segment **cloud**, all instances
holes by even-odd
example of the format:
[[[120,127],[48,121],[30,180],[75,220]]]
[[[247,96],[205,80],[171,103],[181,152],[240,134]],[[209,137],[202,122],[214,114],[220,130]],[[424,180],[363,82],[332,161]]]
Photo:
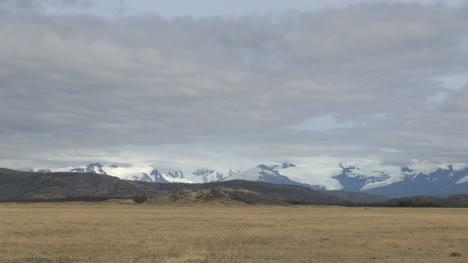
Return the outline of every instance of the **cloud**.
[[[0,0],[0,13],[5,12],[17,14],[33,13],[44,12],[50,9],[65,9],[69,8],[80,9],[88,9],[93,6],[93,1],[87,0]]]
[[[349,121],[345,121],[339,122],[333,114],[328,114],[330,115],[326,115],[310,119],[307,119],[303,122],[297,125],[290,127],[291,129],[296,130],[321,131],[332,130],[334,129],[351,128],[357,125]]]
[[[467,131],[467,85],[447,91],[439,79],[466,71],[468,67],[466,43],[468,17],[460,9],[435,5],[391,3],[362,4],[310,13],[264,16],[162,19],[154,16],[138,16],[115,21],[110,21],[91,14],[56,15],[35,11],[36,15],[3,14],[0,23],[0,124],[0,165],[15,166],[21,162],[45,162],[53,160],[83,160],[96,157],[96,152],[106,152],[100,157],[110,160],[129,147],[154,147],[153,154],[163,145],[179,145],[173,153],[193,152],[220,151],[236,158],[247,157],[254,161],[290,159],[325,155],[343,159],[376,156],[386,164],[399,165],[410,163],[412,158],[441,162],[465,162],[468,143],[465,138]],[[331,129],[285,129],[323,118],[332,115]],[[20,8],[35,9],[30,2],[24,1]],[[85,2],[73,1],[78,6]],[[66,154],[74,151],[81,155]]]

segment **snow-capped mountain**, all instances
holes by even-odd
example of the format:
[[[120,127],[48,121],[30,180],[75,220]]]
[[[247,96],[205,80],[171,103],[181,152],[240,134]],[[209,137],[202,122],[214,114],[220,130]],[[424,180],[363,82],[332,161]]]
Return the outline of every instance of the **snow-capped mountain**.
[[[372,166],[366,165],[360,166],[339,164],[333,173],[318,176],[311,168],[313,166],[297,166],[288,162],[270,165],[261,164],[253,168],[245,170],[231,169],[224,172],[220,170],[204,168],[189,171],[161,169],[148,165],[126,165],[120,166],[113,164],[107,166],[98,162],[86,165],[74,167],[34,169],[39,172],[85,172],[112,175],[125,180],[162,183],[205,183],[234,180],[243,180],[302,186],[320,190],[338,190],[358,192],[364,192],[395,197],[421,195],[448,196],[448,195],[468,193],[468,167],[455,169],[452,165],[442,168],[438,168],[432,171],[419,171],[406,167],[385,167],[381,170],[376,169]]]
[[[98,162],[81,166],[57,168],[49,168],[33,169],[38,172],[66,172],[89,173],[103,174],[115,176],[121,179],[128,180],[148,182],[167,183],[194,183],[194,182],[185,178],[183,172],[179,170],[168,170],[162,172],[148,165],[126,166],[118,166],[114,164],[108,165],[103,165]]]
[[[326,188],[318,185],[313,185],[299,182],[292,180],[288,177],[280,173],[286,169],[292,167],[297,167],[293,164],[289,163],[283,163],[279,165],[267,165],[261,164],[254,168],[241,172],[231,174],[224,180],[243,180],[265,182],[278,184],[297,185],[304,186],[312,188],[318,190],[323,190]]]
[[[343,191],[361,191],[373,194],[383,195],[391,197],[398,197],[422,195],[443,196],[447,196],[455,194],[464,194],[468,193],[468,167],[457,170],[456,171],[452,165],[448,165],[447,168],[438,168],[437,170],[427,173],[419,172],[404,166],[400,170],[400,177],[395,177],[385,172],[375,171],[370,175],[365,173],[361,173],[359,168],[354,166],[347,167],[340,165],[342,172],[332,177],[340,182]]]
[[[457,170],[455,170],[451,164],[446,168],[439,168],[436,170],[427,174],[416,171],[403,166],[402,170],[405,174],[402,180],[397,182],[380,187],[367,190],[368,193],[385,195],[393,197],[402,197],[410,195],[429,195],[446,197],[455,194],[468,194],[468,168]]]
[[[304,186],[316,189],[324,190],[326,188],[322,186],[298,182],[282,174],[286,169],[296,167],[294,164],[286,162],[280,164],[270,165],[265,165],[261,164],[254,168],[243,171],[232,169],[224,173],[213,169],[197,169],[191,173],[190,178],[184,177],[184,172],[180,170],[165,170],[163,171],[148,165],[138,166],[118,166],[114,164],[106,165],[97,162],[81,166],[58,168],[54,169],[50,168],[35,169],[35,171],[42,172],[65,172],[92,173],[111,175],[115,176],[121,179],[137,181],[163,183],[204,183],[233,180],[243,180],[265,182],[280,184],[297,185]]]
[[[203,183],[208,183],[212,182],[223,181],[225,178],[225,176],[221,173],[215,170],[211,169],[198,169],[193,172],[193,175],[200,177]],[[231,170],[230,173],[232,172]]]
[[[388,173],[381,171],[373,171],[370,173],[367,171],[361,171],[360,167],[350,166],[343,166],[343,164],[338,164],[342,170],[341,172],[331,177],[339,181],[342,186],[341,190],[358,192],[359,191],[364,191],[370,188],[382,186],[393,183],[391,181],[392,177]]]

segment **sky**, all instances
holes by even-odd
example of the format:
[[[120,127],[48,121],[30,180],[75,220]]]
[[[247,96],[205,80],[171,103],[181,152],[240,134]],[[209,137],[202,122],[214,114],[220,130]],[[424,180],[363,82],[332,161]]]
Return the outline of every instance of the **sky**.
[[[468,163],[468,30],[468,7],[461,1],[281,1],[277,0],[235,1],[206,0],[198,1],[160,1],[0,0],[0,167],[17,168],[76,165],[97,161],[111,163],[146,163],[157,167],[247,169],[262,163],[292,162],[317,168],[317,173],[333,171],[341,163],[352,163],[391,169],[403,166],[434,167],[451,163],[464,165]]]

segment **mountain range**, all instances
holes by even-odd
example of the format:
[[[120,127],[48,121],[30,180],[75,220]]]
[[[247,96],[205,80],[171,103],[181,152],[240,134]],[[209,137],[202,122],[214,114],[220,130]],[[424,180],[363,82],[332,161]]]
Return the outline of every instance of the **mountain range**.
[[[160,183],[123,180],[116,177],[92,172],[26,172],[0,168],[0,202],[36,202],[93,201],[103,201],[111,199],[131,199],[136,196],[143,195],[150,198],[150,202],[163,204],[168,203],[183,204],[206,203],[281,205],[297,204],[304,205],[309,204],[359,206],[385,206],[400,207],[415,206],[468,207],[468,194],[453,195],[446,198],[430,196],[418,196],[390,199],[384,196],[374,195],[360,192],[332,191],[319,191],[303,186],[278,184],[240,180],[233,180],[198,184],[176,183]]]
[[[116,177],[92,172],[48,172],[44,171],[36,172],[19,171],[0,168],[0,201],[16,201],[79,200],[104,200],[101,198],[112,199],[128,199],[138,195],[143,195],[155,199],[169,196],[171,197],[184,195],[187,191],[194,192],[199,196],[204,191],[209,191],[213,194],[221,193],[223,200],[226,196],[237,201],[242,200],[250,204],[271,204],[275,203],[280,204],[290,201],[312,204],[345,204],[353,202],[353,195],[357,196],[357,202],[363,202],[362,193],[350,193],[345,197],[340,197],[334,193],[314,190],[308,187],[293,185],[272,184],[272,183],[236,180],[198,184],[174,183],[160,183],[123,180]],[[382,202],[389,198],[365,194],[368,203]],[[233,189],[228,191],[215,189]]]
[[[33,169],[37,172],[61,172],[92,173],[116,176],[121,179],[133,181],[161,183],[203,183],[222,182],[234,180],[243,180],[288,185],[304,186],[316,190],[338,190],[350,192],[360,192],[391,197],[398,197],[424,195],[444,197],[451,195],[468,193],[468,167],[456,169],[451,165],[426,173],[403,167],[395,175],[385,171],[367,171],[354,166],[339,165],[339,171],[330,176],[329,180],[334,180],[339,188],[330,188],[325,185],[311,183],[303,177],[297,176],[298,172],[308,174],[302,168],[288,162],[270,165],[260,164],[253,168],[245,170],[231,169],[226,172],[205,168],[197,169],[190,173],[185,173],[181,170],[158,169],[148,165],[129,165],[121,166],[113,164],[105,165],[98,162],[76,167]]]

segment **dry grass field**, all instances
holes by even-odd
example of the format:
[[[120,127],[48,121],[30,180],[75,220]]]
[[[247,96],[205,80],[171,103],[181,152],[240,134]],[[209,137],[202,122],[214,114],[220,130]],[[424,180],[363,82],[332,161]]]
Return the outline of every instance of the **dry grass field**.
[[[69,262],[266,262],[428,262],[468,262],[468,209],[408,208],[353,208],[318,206],[289,207],[163,206],[158,205],[58,203],[50,204],[0,204],[0,262],[64,263]]]

